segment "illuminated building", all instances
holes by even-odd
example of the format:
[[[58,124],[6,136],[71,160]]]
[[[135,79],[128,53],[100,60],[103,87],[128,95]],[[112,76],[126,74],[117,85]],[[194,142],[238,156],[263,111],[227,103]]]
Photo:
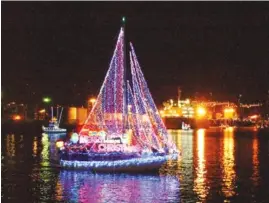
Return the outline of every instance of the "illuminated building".
[[[88,111],[86,108],[71,107],[69,108],[68,109],[68,123],[73,124],[78,123],[76,124],[82,125],[85,121],[87,119]]]
[[[164,107],[164,108],[160,110],[160,115],[161,113],[162,118],[170,118],[175,117],[173,118],[180,117],[186,118],[201,119],[210,119],[214,118],[217,119],[237,119],[237,114],[236,110],[237,106],[233,103],[229,102],[223,102],[209,101],[209,102],[193,100],[188,99],[184,100],[179,100],[175,102],[171,99],[166,102],[163,103]]]
[[[27,105],[23,104],[18,104],[15,102],[11,102],[5,105],[4,105],[2,110],[3,118],[8,120],[10,119],[16,121],[18,121],[27,119]]]
[[[224,109],[224,118],[227,119],[232,119],[236,117],[236,113],[234,108],[228,107]]]

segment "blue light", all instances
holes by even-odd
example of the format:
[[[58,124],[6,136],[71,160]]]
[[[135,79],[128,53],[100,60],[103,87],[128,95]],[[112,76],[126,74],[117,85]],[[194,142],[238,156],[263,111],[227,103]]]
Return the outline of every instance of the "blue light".
[[[176,160],[178,159],[178,155],[179,154],[175,153],[174,154],[170,154],[165,156],[147,156],[140,158],[135,158],[126,160],[106,161],[82,161],[66,160],[62,160],[60,161],[60,165],[65,168],[72,168],[85,169],[96,170],[106,168],[113,169],[122,169],[134,167],[139,167],[137,166],[143,167],[159,165],[163,164],[169,160]]]
[[[71,140],[72,143],[75,144],[79,141],[79,135],[77,133],[73,133],[70,140]]]

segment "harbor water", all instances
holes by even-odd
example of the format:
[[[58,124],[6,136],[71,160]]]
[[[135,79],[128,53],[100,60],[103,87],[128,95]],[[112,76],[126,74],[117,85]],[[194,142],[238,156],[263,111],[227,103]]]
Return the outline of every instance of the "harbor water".
[[[58,156],[55,144],[56,140],[65,138],[64,134],[49,135],[33,129],[23,130],[3,129],[1,138],[2,144],[1,151],[2,183],[2,202],[63,202],[102,203],[107,202],[111,203],[128,202],[138,203],[179,202],[251,202],[264,203],[269,202],[269,133],[260,133],[256,131],[231,129],[221,130],[196,130],[192,132],[177,130],[170,131],[181,154],[180,159],[174,162],[170,161],[161,169],[159,174],[94,174],[87,171],[80,171],[64,170],[57,167]]]

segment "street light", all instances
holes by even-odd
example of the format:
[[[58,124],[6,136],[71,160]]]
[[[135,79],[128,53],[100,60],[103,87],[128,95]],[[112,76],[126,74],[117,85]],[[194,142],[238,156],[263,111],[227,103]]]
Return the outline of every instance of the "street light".
[[[48,97],[44,97],[43,100],[44,103],[48,103],[51,102],[51,98]]]
[[[198,117],[204,117],[206,114],[206,109],[203,107],[198,107],[197,109],[197,113]]]
[[[91,98],[90,101],[92,104],[93,105],[96,101],[96,99],[95,98]]]

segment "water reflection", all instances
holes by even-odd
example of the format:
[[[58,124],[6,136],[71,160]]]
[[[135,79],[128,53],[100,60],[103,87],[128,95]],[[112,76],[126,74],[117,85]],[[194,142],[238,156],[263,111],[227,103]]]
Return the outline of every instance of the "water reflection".
[[[193,163],[194,159],[193,154],[193,145],[195,144],[194,140],[193,131],[171,130],[167,131],[172,135],[173,138],[175,143],[181,154],[179,159],[177,162],[173,163],[173,165],[169,163],[169,167],[167,169],[165,174],[172,174],[178,178],[180,182],[181,186],[181,193],[184,193],[185,201],[189,201],[193,200],[195,196],[195,192],[193,190],[194,181],[194,177],[195,173],[193,169],[194,168]]]
[[[56,200],[60,202],[63,201],[63,189],[62,185],[60,181],[60,178],[57,178],[57,181],[55,189],[56,194],[55,197],[56,195]]]
[[[63,171],[58,169],[52,160],[57,151],[54,143],[59,139],[64,139],[65,135],[38,134],[33,131],[28,134],[22,134],[3,133],[2,140],[2,196],[3,202],[119,202],[223,202],[231,200],[235,202],[269,202],[268,195],[268,153],[269,147],[267,134],[257,136],[255,132],[247,132],[239,133],[231,128],[221,132],[213,132],[209,130],[187,133],[180,130],[170,131],[181,154],[179,161],[169,162],[168,166],[161,177],[153,175],[96,175],[85,172]],[[169,178],[166,174],[173,174]]]
[[[222,161],[223,167],[223,178],[222,191],[225,196],[226,197],[230,197],[234,195],[235,193],[235,182],[236,174],[234,168],[235,164],[234,151],[234,133],[233,129],[229,128],[225,130],[224,129],[223,149],[223,157]]]
[[[8,134],[6,140],[6,146],[7,156],[11,158],[15,156],[15,135],[13,134]]]
[[[43,133],[42,136],[42,145],[43,149],[42,147],[41,157],[42,161],[41,162],[41,166],[48,166],[50,165],[49,160],[49,148],[50,144],[48,134]]]
[[[149,203],[168,202],[179,202],[179,187],[180,187],[178,179],[172,176],[139,175],[117,174],[94,174],[87,172],[61,171],[59,176],[63,190],[64,197],[68,198],[69,202],[80,202],[84,203],[89,202],[108,202],[112,203],[125,202]]]
[[[259,151],[259,145],[258,138],[255,136],[252,143],[252,161],[253,169],[253,173],[251,178],[253,181],[254,186],[258,186],[259,176],[259,157],[258,159]]]
[[[194,181],[194,191],[198,194],[199,198],[200,199],[204,200],[206,197],[208,193],[208,189],[206,185],[206,176],[205,178],[206,173],[206,169],[205,164],[206,162],[204,154],[204,150],[205,146],[204,142],[205,138],[205,130],[203,129],[199,129],[197,132],[197,161],[196,174],[196,178]]]
[[[33,146],[33,156],[37,156],[38,148],[38,141],[36,136],[34,137]]]

